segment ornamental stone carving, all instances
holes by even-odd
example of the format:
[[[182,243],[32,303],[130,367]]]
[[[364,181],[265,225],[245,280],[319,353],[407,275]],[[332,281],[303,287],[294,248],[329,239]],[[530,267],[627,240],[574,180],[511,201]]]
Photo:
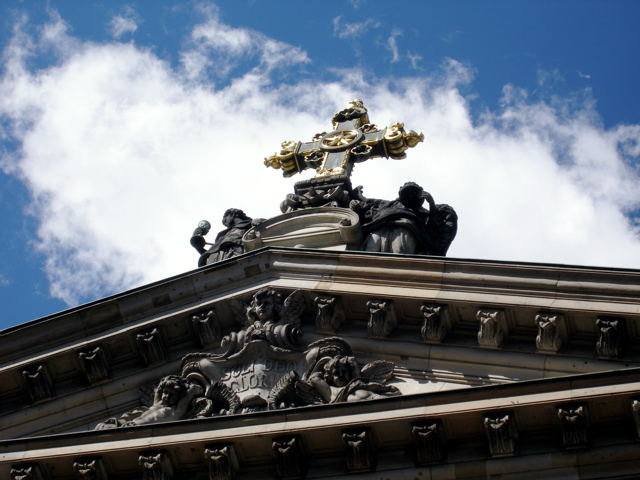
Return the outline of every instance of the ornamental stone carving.
[[[636,398],[631,400],[631,411],[634,422],[636,436],[640,439],[640,400]]]
[[[307,453],[301,437],[297,435],[288,435],[274,438],[272,442],[272,448],[275,460],[276,470],[279,478],[286,480],[297,480],[305,478],[307,467]]]
[[[536,346],[538,351],[543,352],[548,352],[557,353],[566,341],[567,336],[565,316],[558,313],[545,313],[541,312],[535,316],[535,323],[539,329],[536,338]]]
[[[83,373],[88,383],[93,384],[109,378],[111,373],[106,351],[103,346],[98,345],[78,352],[78,358],[81,370]]]
[[[392,300],[388,299],[372,299],[366,302],[369,313],[369,319],[367,324],[368,334],[369,338],[385,339],[394,331],[398,323],[394,305]]]
[[[237,456],[233,445],[229,443],[217,444],[208,445],[204,450],[204,457],[208,466],[209,480],[232,480],[236,478],[239,467]]]
[[[419,310],[423,316],[423,324],[421,330],[422,339],[427,343],[439,343],[443,341],[451,327],[447,306],[445,305],[430,303],[423,303]]]
[[[159,329],[156,327],[136,334],[135,338],[139,353],[145,364],[148,366],[154,365],[162,363],[166,360],[167,354],[166,348]]]
[[[363,364],[357,361],[348,342],[336,337],[324,338],[308,344],[304,343],[300,319],[306,307],[304,292],[296,291],[287,294],[270,288],[261,288],[246,301],[232,301],[230,305],[239,327],[221,340],[217,353],[204,352],[188,354],[184,357],[180,374],[163,377],[155,389],[152,402],[98,424],[95,429],[105,429],[192,418],[201,418],[312,405],[357,401],[399,395],[400,391],[391,383],[394,379],[394,363],[378,360]]]
[[[316,327],[319,331],[331,333],[336,333],[344,319],[344,312],[341,299],[338,297],[326,295],[319,295],[314,298],[314,303],[316,306],[316,314],[315,321]]]
[[[346,463],[346,468],[349,473],[354,473],[369,472],[375,469],[377,457],[375,446],[371,431],[369,427],[360,427],[343,430],[342,435],[343,443],[345,447]]]
[[[585,448],[589,446],[588,431],[588,414],[586,405],[579,404],[557,407],[557,415],[560,421],[562,433],[562,442],[565,449],[576,449]]]
[[[19,463],[11,466],[10,471],[10,480],[44,480],[44,477],[42,469],[39,464],[35,463]]]
[[[483,420],[485,432],[487,439],[490,453],[492,457],[499,457],[512,456],[515,454],[518,435],[513,412],[498,412],[485,415]]]
[[[142,472],[142,480],[172,480],[174,475],[173,465],[166,451],[147,451],[139,453],[138,463]]]
[[[503,346],[504,342],[508,335],[508,327],[503,310],[483,309],[478,309],[476,316],[479,322],[479,328],[477,336],[479,345],[484,347],[499,348]]]
[[[597,356],[605,358],[616,358],[622,356],[624,351],[626,336],[626,324],[625,319],[612,317],[599,317],[596,321],[596,328],[598,332],[598,337],[596,345]]]
[[[411,431],[414,441],[413,440],[416,462],[419,465],[427,465],[441,463],[445,460],[445,456],[444,437],[442,423],[440,420],[431,420],[429,421],[414,422],[411,427]]]
[[[44,364],[37,364],[26,367],[22,372],[22,375],[24,379],[30,399],[35,402],[48,399],[54,396],[54,388],[52,380],[46,365]]]
[[[210,347],[218,344],[222,337],[222,329],[216,315],[215,311],[212,309],[206,309],[191,316],[191,319],[196,339],[201,347],[204,348]]]
[[[73,469],[76,475],[79,480],[107,480],[107,474],[102,459],[99,457],[83,457],[75,460],[73,464]]]

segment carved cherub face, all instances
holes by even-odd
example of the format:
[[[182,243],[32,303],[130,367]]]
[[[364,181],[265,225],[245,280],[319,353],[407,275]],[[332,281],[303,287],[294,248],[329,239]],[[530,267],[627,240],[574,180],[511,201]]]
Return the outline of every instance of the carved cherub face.
[[[186,386],[184,382],[181,378],[174,376],[168,376],[161,380],[157,388],[156,400],[163,406],[172,406],[176,405],[186,390]]]
[[[257,292],[252,299],[251,304],[251,311],[255,319],[256,319],[262,322],[273,320],[278,310],[277,306],[277,296],[276,292],[270,289],[264,289]]]
[[[355,376],[355,366],[353,357],[338,357],[330,360],[325,366],[325,378],[328,383],[336,387],[342,387],[348,384]]]

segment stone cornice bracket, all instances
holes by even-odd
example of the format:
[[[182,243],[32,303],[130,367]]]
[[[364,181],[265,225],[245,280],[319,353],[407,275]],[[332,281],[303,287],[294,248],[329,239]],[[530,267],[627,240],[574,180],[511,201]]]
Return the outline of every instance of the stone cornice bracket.
[[[17,464],[11,465],[10,472],[10,480],[44,480],[45,477],[43,473],[42,469],[39,464],[35,463],[21,463]]]
[[[484,415],[483,420],[484,428],[488,443],[490,455],[493,457],[505,457],[515,455],[518,436],[514,413],[509,411],[502,411],[500,412],[495,412]]]
[[[302,437],[297,435],[287,435],[273,438],[272,444],[272,448],[275,460],[276,471],[280,479],[285,480],[300,480],[305,478],[308,465],[308,455]]]
[[[204,450],[204,458],[208,466],[209,480],[232,480],[236,478],[239,468],[239,464],[235,450],[231,443],[225,443],[223,444],[217,444],[207,445]]]
[[[491,309],[478,309],[476,316],[479,322],[479,328],[477,336],[479,345],[484,347],[497,348],[501,348],[509,334],[506,318],[503,310]]]
[[[76,475],[79,480],[107,480],[108,477],[101,457],[83,457],[75,459],[73,465],[73,469]]]
[[[32,402],[36,402],[54,397],[54,386],[46,364],[42,363],[28,366],[21,372],[30,398]]]
[[[368,334],[369,338],[382,339],[386,339],[395,329],[398,323],[394,304],[392,300],[388,299],[369,299],[366,303],[369,313],[369,319],[367,324]]]
[[[630,403],[632,416],[634,421],[636,435],[640,440],[640,399],[634,397]]]
[[[374,441],[370,427],[359,427],[342,430],[342,440],[345,447],[346,461],[346,468],[348,473],[354,473],[369,472],[375,470],[377,455]]]
[[[191,315],[191,320],[195,337],[199,345],[203,348],[215,346],[219,344],[222,337],[222,329],[214,308],[209,308]]]
[[[589,447],[588,430],[588,415],[587,406],[583,404],[561,406],[557,408],[557,415],[560,421],[562,436],[562,444],[565,449],[579,449]]]
[[[341,298],[336,296],[324,295],[319,295],[314,298],[314,303],[316,307],[316,314],[315,321],[316,327],[319,331],[334,334],[337,332],[345,317]]]
[[[427,343],[441,343],[444,339],[451,328],[451,323],[447,305],[426,302],[421,305],[420,310],[423,316],[424,321],[421,330],[422,339]]]
[[[540,312],[535,317],[534,321],[538,328],[536,339],[536,347],[539,352],[544,352],[557,353],[566,342],[567,338],[566,320],[563,314],[546,312]]]
[[[624,318],[610,317],[598,317],[596,321],[596,327],[598,335],[598,339],[596,343],[596,351],[598,356],[604,358],[617,358],[623,355],[625,347],[625,343],[627,334],[626,326],[626,322]]]
[[[110,364],[108,357],[108,353],[104,347],[99,344],[77,352],[80,368],[89,384],[93,384],[107,379],[111,376]]]
[[[167,356],[167,351],[158,326],[145,331],[136,333],[135,338],[139,353],[146,366],[156,365],[165,361]]]
[[[413,444],[415,455],[415,460],[418,465],[430,465],[444,462],[446,455],[444,434],[441,420],[424,420],[426,421],[414,422],[411,426],[411,433],[414,439]]]
[[[138,463],[142,472],[142,480],[173,480],[174,470],[171,460],[166,452],[162,450],[156,451],[145,451],[139,453]]]

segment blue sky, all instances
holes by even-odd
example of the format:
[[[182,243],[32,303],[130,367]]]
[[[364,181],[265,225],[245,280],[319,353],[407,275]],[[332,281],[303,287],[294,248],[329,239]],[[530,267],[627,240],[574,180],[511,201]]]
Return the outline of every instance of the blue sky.
[[[638,60],[640,3],[631,1],[451,2],[385,2],[369,0],[321,2],[239,0],[222,2],[8,1],[0,3],[0,209],[4,227],[0,233],[0,297],[3,301],[0,329],[194,268],[198,257],[187,241],[197,221],[207,217],[218,231],[223,210],[240,207],[253,217],[278,215],[278,204],[299,178],[285,179],[261,162],[287,138],[304,140],[329,127],[330,115],[352,98],[364,98],[372,120],[382,126],[398,120],[424,133],[427,140],[400,162],[374,160],[358,166],[353,179],[370,197],[393,198],[404,181],[416,180],[440,202],[453,204],[460,216],[460,230],[449,255],[460,257],[640,268],[639,194],[640,118],[640,64]]]

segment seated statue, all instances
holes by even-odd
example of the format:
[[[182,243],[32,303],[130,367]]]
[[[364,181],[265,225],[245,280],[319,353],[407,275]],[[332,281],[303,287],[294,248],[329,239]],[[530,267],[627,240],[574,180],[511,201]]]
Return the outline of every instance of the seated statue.
[[[376,199],[368,199],[362,196],[362,187],[357,187],[354,191],[357,198],[350,203],[350,208],[358,214],[363,225],[363,231],[365,238],[362,249],[366,251],[410,254],[445,255],[457,232],[457,213],[447,204],[435,204],[431,195],[414,182],[407,182],[400,188],[398,198],[391,201]],[[429,207],[428,211],[423,206],[425,199]]]
[[[223,216],[222,222],[226,229],[219,232],[213,244],[208,244],[205,240],[204,236],[208,233],[211,226],[208,221],[202,221],[195,230],[190,240],[191,245],[201,254],[198,263],[199,267],[217,262],[244,253],[244,249],[242,241],[242,237],[248,230],[262,221],[262,219],[258,219],[254,220],[249,217],[240,209],[231,208],[226,210]],[[207,250],[204,245],[211,245]]]

